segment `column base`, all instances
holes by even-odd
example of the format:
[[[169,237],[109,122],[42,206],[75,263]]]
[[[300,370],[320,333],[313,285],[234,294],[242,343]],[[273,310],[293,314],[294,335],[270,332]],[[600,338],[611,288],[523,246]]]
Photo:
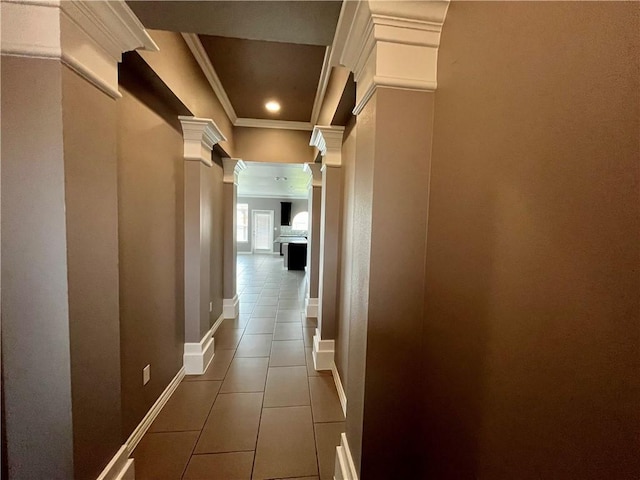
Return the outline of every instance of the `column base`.
[[[334,340],[321,340],[319,329],[316,329],[316,333],[313,340],[313,349],[312,353],[314,364],[315,371],[331,370],[334,364],[335,342]]]
[[[318,308],[319,302],[318,298],[311,298],[309,297],[305,299],[305,311],[306,317],[311,318],[318,318]]]
[[[183,362],[185,370],[185,374],[190,375],[200,375],[204,373],[212,360],[214,356],[214,340],[213,335],[224,319],[222,314],[216,321],[209,331],[204,335],[200,342],[196,343],[185,343],[184,349]]]
[[[223,315],[225,319],[234,319],[238,317],[239,313],[239,301],[237,293],[233,298],[229,299],[223,299]]]

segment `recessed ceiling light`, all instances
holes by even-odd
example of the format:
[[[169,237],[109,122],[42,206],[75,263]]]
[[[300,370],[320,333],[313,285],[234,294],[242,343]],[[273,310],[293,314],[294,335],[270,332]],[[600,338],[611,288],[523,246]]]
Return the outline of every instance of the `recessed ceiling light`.
[[[281,107],[279,103],[276,101],[271,100],[273,101],[269,101],[265,104],[265,108],[270,112],[274,113],[280,111]]]
[[[277,176],[275,178],[276,181],[286,181],[287,179],[287,177],[283,177]]]

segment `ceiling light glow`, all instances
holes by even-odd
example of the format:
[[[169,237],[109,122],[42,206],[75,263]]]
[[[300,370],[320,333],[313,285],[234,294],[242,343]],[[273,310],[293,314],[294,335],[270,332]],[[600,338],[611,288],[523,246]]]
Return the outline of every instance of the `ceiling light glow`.
[[[279,103],[276,101],[271,100],[273,101],[269,101],[265,104],[265,108],[270,112],[274,113],[280,111],[281,107]]]

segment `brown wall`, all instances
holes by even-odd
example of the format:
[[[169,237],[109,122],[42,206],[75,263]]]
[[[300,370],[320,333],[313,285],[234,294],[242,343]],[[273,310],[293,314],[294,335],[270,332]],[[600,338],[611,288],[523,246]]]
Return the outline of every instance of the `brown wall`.
[[[211,242],[210,265],[210,297],[213,307],[210,316],[210,324],[212,325],[219,318],[222,313],[223,307],[223,271],[224,253],[223,249],[224,233],[223,184],[223,174],[222,161],[214,151],[213,153],[214,165],[210,168],[211,196]]]
[[[73,437],[71,403],[69,317],[67,279],[66,234],[62,116],[62,67],[59,61],[2,56],[2,174],[1,178],[2,202],[2,366],[8,449],[8,469],[13,478],[38,478],[67,479],[73,477]]]
[[[354,200],[356,128],[355,117],[351,121],[344,131],[342,151],[343,189],[342,212],[340,272],[339,270],[340,285],[338,296],[338,318],[335,343],[335,363],[344,388],[348,385],[348,368],[349,332],[351,320],[352,269],[354,238]]]
[[[235,156],[246,161],[254,161],[278,163],[298,163],[315,162],[315,149],[309,145],[311,133],[307,131],[274,129],[268,128],[234,127]]]
[[[74,479],[95,479],[121,446],[120,353],[120,336],[118,290],[118,209],[116,101],[105,94],[65,67],[62,72],[64,160],[69,304],[69,320],[71,347],[71,374],[74,444]]]
[[[640,24],[638,3],[494,3],[453,2],[445,22],[439,54],[429,220],[423,361],[425,430],[424,455],[430,478],[553,479],[640,478],[638,447],[639,415],[639,240]]]
[[[234,152],[234,135],[233,126],[217,98],[213,93],[210,85],[185,42],[180,33],[158,30],[147,30],[159,47],[160,52],[139,51],[140,55],[162,80],[196,117],[212,118],[227,140],[220,142],[220,146],[231,156],[237,156]]]
[[[183,270],[183,142],[181,132],[170,125],[176,115],[162,110],[164,106],[143,104],[128,90],[121,88],[123,98],[118,101],[118,176],[119,198],[120,292],[123,427],[123,440],[127,438],[181,367],[184,338]],[[146,386],[142,386],[142,370],[147,364],[151,364],[151,380]]]

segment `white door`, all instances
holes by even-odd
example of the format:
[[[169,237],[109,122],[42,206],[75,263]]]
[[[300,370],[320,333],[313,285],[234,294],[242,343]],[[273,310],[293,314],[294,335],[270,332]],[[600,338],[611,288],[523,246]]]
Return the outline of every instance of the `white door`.
[[[273,253],[273,235],[274,211],[260,210],[253,210],[253,253]]]

